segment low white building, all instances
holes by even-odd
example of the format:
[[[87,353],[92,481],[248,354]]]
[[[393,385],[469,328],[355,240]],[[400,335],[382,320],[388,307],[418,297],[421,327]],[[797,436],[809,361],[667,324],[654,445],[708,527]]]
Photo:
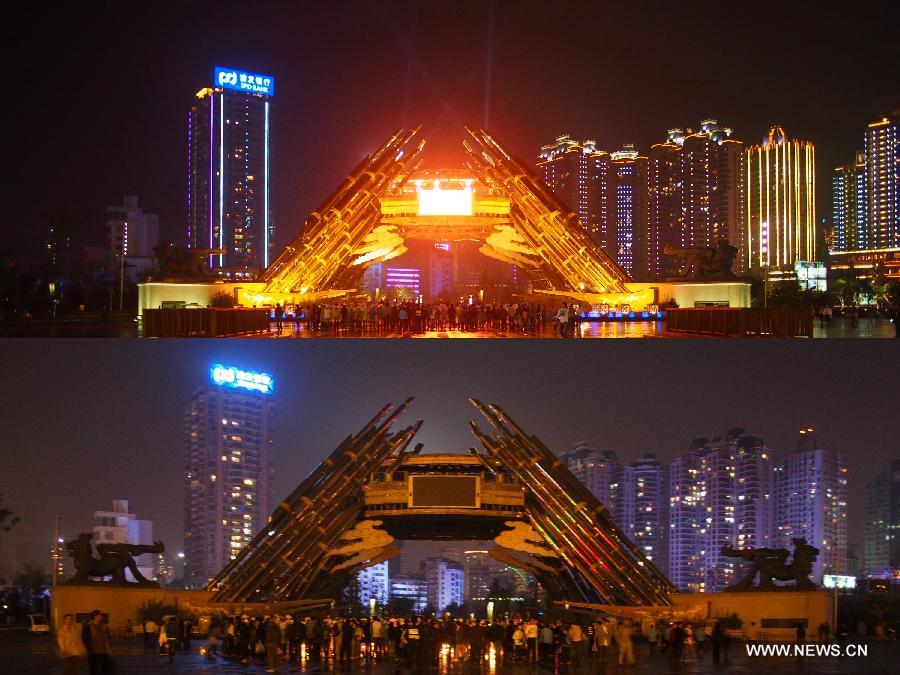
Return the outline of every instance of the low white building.
[[[108,511],[94,511],[93,545],[124,543],[139,545],[153,545],[153,521],[137,519],[135,515],[129,512],[128,500],[114,499],[112,509]],[[154,579],[157,560],[155,554],[147,553],[139,556],[135,559],[140,573],[148,579]],[[126,570],[126,576],[129,581],[135,581],[131,572]]]

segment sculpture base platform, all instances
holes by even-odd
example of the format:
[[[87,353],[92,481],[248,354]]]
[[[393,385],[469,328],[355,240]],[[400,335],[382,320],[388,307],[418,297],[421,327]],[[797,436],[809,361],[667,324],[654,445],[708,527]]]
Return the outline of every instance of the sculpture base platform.
[[[63,584],[51,588],[51,627],[60,625],[64,614],[85,615],[96,609],[109,616],[109,628],[114,631],[125,630],[130,619],[136,633],[143,631],[137,614],[141,606],[150,601],[177,606],[180,614],[196,618],[195,629],[198,633],[205,633],[211,616],[220,612],[230,615],[243,614],[254,616],[276,613],[313,611],[331,606],[331,599],[311,600],[283,603],[212,603],[212,591],[163,588],[134,585],[128,586],[101,584],[75,585]]]
[[[772,592],[761,591],[717,593],[685,593],[671,596],[672,606],[616,606],[560,601],[554,603],[571,608],[585,609],[621,618],[628,618],[639,623],[644,634],[649,626],[657,621],[711,622],[735,615],[743,622],[739,629],[729,629],[729,634],[737,639],[765,642],[795,641],[797,626],[801,624],[806,628],[808,638],[812,639],[821,623],[828,622],[833,632],[834,595],[826,590],[796,591],[786,589]]]

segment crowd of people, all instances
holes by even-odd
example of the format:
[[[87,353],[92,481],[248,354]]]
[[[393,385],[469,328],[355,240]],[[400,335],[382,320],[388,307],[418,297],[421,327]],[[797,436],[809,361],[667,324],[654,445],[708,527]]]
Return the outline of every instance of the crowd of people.
[[[278,672],[279,666],[321,664],[345,665],[392,661],[415,670],[429,670],[443,662],[489,663],[495,666],[508,663],[581,666],[589,658],[600,664],[635,665],[635,641],[646,642],[647,659],[669,659],[674,666],[686,661],[703,661],[708,653],[714,665],[728,660],[729,637],[723,621],[663,621],[641,624],[627,618],[599,617],[589,622],[568,622],[528,617],[499,618],[492,621],[474,618],[392,617],[297,616],[275,615],[254,617],[247,615],[213,618],[200,653],[209,661],[224,659],[244,664],[266,665],[266,672]],[[110,635],[101,612],[95,609],[81,626],[76,624],[74,615],[66,614],[56,636],[64,675],[75,674],[86,658],[91,675],[105,675],[114,671]],[[158,653],[172,661],[179,650],[191,651],[194,628],[190,618],[167,615],[161,622],[147,619],[142,624],[145,653]],[[758,642],[762,636],[752,623],[744,632],[747,642]],[[818,641],[827,642],[831,636],[830,626],[824,621],[818,628]],[[798,625],[796,638],[799,643],[806,640],[805,627]]]
[[[727,635],[722,623],[657,623],[644,630],[631,619],[599,618],[589,624],[516,617],[509,619],[486,620],[415,617],[306,617],[280,616],[252,617],[244,615],[213,622],[204,652],[208,660],[223,658],[241,662],[265,664],[268,672],[276,672],[283,663],[370,663],[377,660],[393,660],[416,670],[433,668],[442,660],[464,662],[523,663],[578,666],[589,658],[626,665],[635,664],[634,640],[648,642],[650,658],[662,655],[676,663],[703,658],[708,651],[715,664],[727,658]]]
[[[528,303],[426,303],[391,301],[374,302],[350,301],[349,302],[286,306],[276,305],[272,312],[276,328],[279,333],[292,327],[298,332],[302,329],[314,334],[337,335],[366,335],[417,334],[432,331],[460,331],[469,332],[516,333],[548,336],[552,334],[568,337],[577,335],[583,312],[574,302],[570,307],[565,301],[556,310],[542,304]]]

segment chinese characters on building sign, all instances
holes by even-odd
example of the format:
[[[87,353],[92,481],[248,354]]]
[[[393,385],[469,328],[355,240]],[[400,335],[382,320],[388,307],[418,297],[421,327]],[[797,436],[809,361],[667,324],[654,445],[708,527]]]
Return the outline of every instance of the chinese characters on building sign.
[[[267,75],[249,73],[220,67],[216,67],[214,71],[214,83],[216,87],[226,89],[272,96],[274,92],[274,77]]]
[[[217,385],[241,388],[268,394],[272,392],[274,383],[271,375],[267,374],[241,370],[237,368],[216,364],[211,369],[211,379]]]

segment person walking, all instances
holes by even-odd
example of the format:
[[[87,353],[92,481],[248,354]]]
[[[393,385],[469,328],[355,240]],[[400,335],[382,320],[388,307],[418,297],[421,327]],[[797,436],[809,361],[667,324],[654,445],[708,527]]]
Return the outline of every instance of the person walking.
[[[726,638],[725,629],[723,625],[720,621],[716,621],[713,627],[711,636],[712,648],[712,659],[714,664],[718,664],[721,662],[722,650]]]
[[[571,663],[576,667],[578,667],[584,654],[584,647],[586,644],[586,639],[581,625],[576,620],[570,626],[567,632],[567,640],[570,646],[571,653],[570,658]]]
[[[153,653],[158,650],[158,639],[159,625],[151,618],[146,618],[143,624],[144,653],[147,654]]]
[[[82,638],[88,655],[89,671],[91,675],[106,675],[114,672],[114,663],[112,657],[111,642],[108,627],[104,622],[103,617],[100,610],[96,609],[91,612],[89,621],[82,628]]]
[[[633,649],[632,634],[632,623],[630,619],[626,619],[619,625],[616,635],[616,640],[618,647],[618,665],[633,665],[635,661]]]
[[[61,661],[63,675],[74,675],[78,672],[80,663],[87,655],[87,649],[80,629],[75,623],[75,616],[70,613],[63,616],[63,625],[57,629],[57,644],[59,651],[59,657]]]
[[[180,638],[180,631],[178,618],[172,614],[165,623],[164,627],[165,637],[165,646],[169,662],[173,661],[178,642]]]
[[[560,337],[564,338],[568,336],[568,332],[569,312],[567,303],[563,301],[562,306],[558,311],[556,318],[559,324]]]

